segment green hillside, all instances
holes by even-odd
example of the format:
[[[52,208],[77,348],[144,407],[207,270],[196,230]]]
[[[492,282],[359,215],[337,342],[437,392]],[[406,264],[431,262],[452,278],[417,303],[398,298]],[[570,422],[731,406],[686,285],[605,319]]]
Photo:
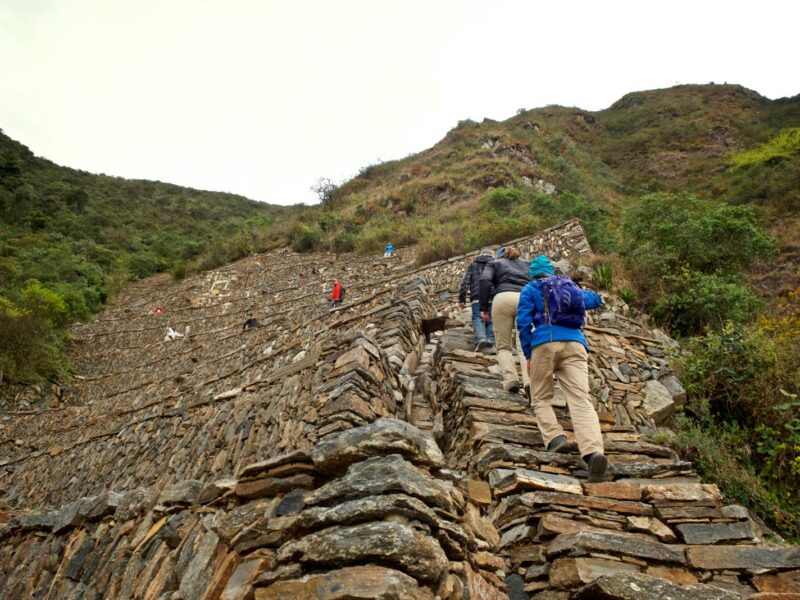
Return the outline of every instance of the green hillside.
[[[434,147],[403,159],[369,166],[330,193],[331,206],[337,210],[319,225],[309,214],[306,225],[317,230],[320,246],[336,231],[336,247],[375,251],[389,236],[399,243],[435,243],[445,232],[449,247],[437,249],[440,255],[472,248],[574,215],[596,218],[597,211],[617,218],[626,199],[657,191],[690,192],[702,198],[754,206],[761,221],[768,225],[800,213],[800,191],[796,184],[800,170],[800,155],[796,150],[759,161],[739,162],[736,157],[800,125],[800,97],[771,101],[736,85],[687,85],[668,89],[628,94],[605,111],[594,112],[555,106],[523,111],[506,121],[461,122]],[[514,188],[513,198],[501,202],[503,213],[514,221],[492,215],[487,193],[500,188]],[[490,232],[474,220],[475,213],[494,222]]]
[[[65,323],[87,318],[130,280],[167,270],[179,275],[188,269],[209,268],[278,242],[267,239],[266,227],[292,210],[263,204],[236,195],[201,191],[158,182],[126,180],[64,168],[33,154],[27,147],[0,133],[0,339],[0,380],[25,381],[64,371],[59,359]]]

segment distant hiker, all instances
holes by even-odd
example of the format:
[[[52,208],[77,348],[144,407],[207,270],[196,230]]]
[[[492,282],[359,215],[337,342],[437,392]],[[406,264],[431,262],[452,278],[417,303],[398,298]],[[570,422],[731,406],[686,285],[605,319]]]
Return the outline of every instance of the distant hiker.
[[[165,309],[161,306],[158,306],[153,309],[153,314],[163,314],[164,310]]]
[[[332,309],[338,306],[342,303],[344,298],[345,290],[344,286],[342,286],[338,280],[335,280],[333,286],[331,293],[330,300],[330,305]]]
[[[495,335],[497,354],[497,361],[502,373],[504,390],[516,394],[520,388],[516,367],[512,353],[516,340],[513,335],[514,321],[517,314],[517,304],[521,290],[529,281],[529,262],[521,259],[519,250],[515,247],[509,246],[498,250],[499,258],[486,265],[480,277],[479,297],[480,315],[484,322],[492,321]],[[527,384],[529,378],[522,368],[523,384]]]
[[[563,428],[558,422],[550,403],[554,396],[553,375],[557,377],[566,397],[574,432],[582,458],[589,465],[589,482],[604,481],[607,464],[598,416],[593,407],[589,392],[588,365],[588,344],[581,330],[584,324],[585,311],[602,306],[603,301],[597,293],[579,288],[571,279],[555,275],[553,265],[547,257],[540,255],[531,261],[529,273],[533,280],[523,289],[519,300],[517,324],[530,375],[532,403],[539,428],[548,451],[557,452],[566,449],[567,441]]]
[[[392,243],[391,242],[386,244],[383,257],[392,257],[394,254],[394,248]]]
[[[479,255],[469,266],[462,280],[459,291],[459,305],[461,309],[465,308],[468,293],[470,298],[473,333],[473,340],[476,352],[494,345],[494,335],[491,318],[487,322],[481,318],[479,305],[480,289],[480,277],[485,267],[493,260],[492,251],[488,248],[484,248]],[[491,312],[491,301],[488,313]]]
[[[316,266],[312,267],[311,273],[314,275],[318,275],[319,273],[316,267],[314,267]]]
[[[169,341],[184,337],[184,335],[179,333],[170,326],[168,326],[166,335],[163,341]]]
[[[259,323],[255,315],[251,314],[249,318],[244,322],[242,330],[243,331],[250,329],[259,328]]]

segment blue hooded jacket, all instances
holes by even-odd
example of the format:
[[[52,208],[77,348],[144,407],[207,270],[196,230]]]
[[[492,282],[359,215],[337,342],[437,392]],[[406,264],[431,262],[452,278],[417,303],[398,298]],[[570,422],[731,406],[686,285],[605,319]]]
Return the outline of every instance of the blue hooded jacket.
[[[544,300],[542,288],[543,280],[537,279],[527,284],[521,292],[518,304],[516,321],[524,356],[529,360],[533,348],[546,343],[560,341],[573,341],[582,343],[589,352],[588,344],[581,330],[555,325],[541,325],[533,329],[533,319],[536,311],[544,312]],[[583,290],[585,307],[587,310],[599,308],[603,303],[602,298],[594,291]]]

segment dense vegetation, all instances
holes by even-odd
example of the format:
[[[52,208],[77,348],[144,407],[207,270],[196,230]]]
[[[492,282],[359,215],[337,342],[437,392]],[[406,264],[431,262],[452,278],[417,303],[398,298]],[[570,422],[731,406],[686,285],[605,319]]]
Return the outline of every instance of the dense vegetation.
[[[168,270],[179,276],[187,271],[219,265],[283,240],[270,238],[266,226],[288,211],[228,194],[209,193],[156,182],[126,180],[71,170],[34,156],[27,148],[0,133],[0,381],[35,382],[67,372],[63,353],[65,324],[87,318],[130,280]]]
[[[322,178],[316,188],[321,206],[281,211],[229,195],[211,194],[158,183],[125,181],[57,168],[0,135],[0,334],[10,342],[0,342],[0,371],[28,381],[61,370],[62,323],[87,316],[129,279],[169,269],[175,274],[220,264],[253,250],[286,244],[297,250],[378,253],[386,243],[417,245],[420,264],[534,232],[574,217],[581,218],[596,253],[595,284],[611,290],[683,339],[684,353],[675,357],[690,395],[685,416],[677,422],[676,445],[731,497],[755,509],[768,522],[794,538],[800,537],[800,384],[797,367],[800,354],[800,262],[800,96],[772,101],[736,85],[705,85],[630,93],[606,110],[595,113],[557,106],[522,111],[506,121],[460,122],[434,147],[403,159],[366,166],[351,180],[339,183]]]

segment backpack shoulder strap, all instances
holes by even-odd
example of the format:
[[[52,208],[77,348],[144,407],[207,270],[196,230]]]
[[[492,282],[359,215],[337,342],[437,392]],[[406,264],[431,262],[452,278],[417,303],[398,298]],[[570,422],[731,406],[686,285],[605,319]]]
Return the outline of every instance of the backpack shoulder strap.
[[[547,280],[543,280],[542,285],[544,308],[545,324],[550,325],[550,321],[549,300],[550,287],[547,282]]]

